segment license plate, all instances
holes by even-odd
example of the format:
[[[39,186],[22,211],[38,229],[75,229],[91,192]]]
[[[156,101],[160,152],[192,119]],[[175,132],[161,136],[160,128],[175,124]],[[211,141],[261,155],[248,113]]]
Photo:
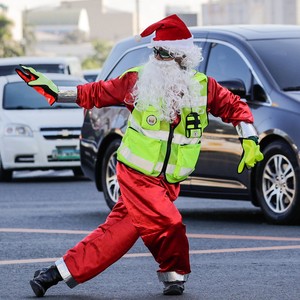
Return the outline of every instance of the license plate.
[[[52,151],[52,158],[55,160],[65,161],[68,160],[80,160],[80,155],[79,150],[78,150],[74,147],[57,147],[56,149]]]

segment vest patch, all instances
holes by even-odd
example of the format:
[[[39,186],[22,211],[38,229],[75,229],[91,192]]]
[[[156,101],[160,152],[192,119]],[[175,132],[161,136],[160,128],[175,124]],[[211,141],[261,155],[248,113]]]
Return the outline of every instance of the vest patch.
[[[146,120],[148,124],[152,126],[156,124],[157,122],[157,117],[153,115],[149,115]]]

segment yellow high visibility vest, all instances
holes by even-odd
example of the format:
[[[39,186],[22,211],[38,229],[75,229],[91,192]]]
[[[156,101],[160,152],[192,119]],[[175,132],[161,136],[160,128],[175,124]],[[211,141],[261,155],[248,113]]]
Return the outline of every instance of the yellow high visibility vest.
[[[156,177],[162,174],[164,174],[167,181],[171,183],[179,182],[187,178],[194,170],[200,153],[202,132],[208,124],[207,111],[207,76],[197,71],[194,76],[203,87],[199,96],[199,106],[193,108],[189,107],[182,108],[181,119],[179,123],[174,127],[168,122],[159,120],[158,113],[154,107],[150,106],[144,111],[133,110],[129,118],[127,128],[121,144],[117,152],[117,160],[130,167],[147,175]],[[139,72],[141,67],[137,67],[124,72]]]

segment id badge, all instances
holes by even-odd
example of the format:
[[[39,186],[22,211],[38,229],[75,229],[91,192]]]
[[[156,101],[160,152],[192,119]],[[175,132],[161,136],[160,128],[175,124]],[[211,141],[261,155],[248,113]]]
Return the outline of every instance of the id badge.
[[[186,119],[186,123],[185,134],[187,138],[200,138],[202,134],[202,128],[199,114],[195,112],[191,112],[191,113],[187,115]]]

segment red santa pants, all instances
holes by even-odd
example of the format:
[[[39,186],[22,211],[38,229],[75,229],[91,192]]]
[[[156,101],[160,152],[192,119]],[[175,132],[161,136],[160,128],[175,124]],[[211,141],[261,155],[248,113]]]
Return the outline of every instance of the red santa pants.
[[[182,222],[182,217],[173,202],[177,199],[180,189],[179,184],[169,184],[161,177],[157,178],[146,176],[127,167],[120,163],[117,166],[118,181],[120,186],[121,195],[118,202],[108,216],[106,221],[75,246],[66,253],[63,258],[72,276],[77,283],[82,283],[92,278],[100,273],[124,255],[134,244],[140,236],[143,241],[152,254],[159,265],[159,272],[170,272],[174,271],[179,274],[184,275],[190,273],[189,252],[189,247],[186,235],[185,226]]]

